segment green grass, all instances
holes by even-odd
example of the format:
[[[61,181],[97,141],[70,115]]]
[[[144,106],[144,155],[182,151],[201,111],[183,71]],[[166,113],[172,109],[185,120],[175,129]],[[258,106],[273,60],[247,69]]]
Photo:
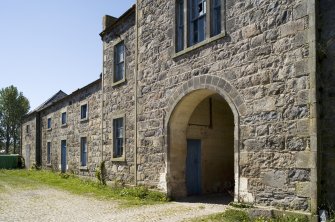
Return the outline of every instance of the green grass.
[[[263,217],[253,218],[251,219],[245,211],[229,209],[225,211],[226,212],[211,215],[209,216],[198,218],[189,221],[192,222],[307,222],[309,221],[307,217],[305,216],[284,216],[273,218],[267,218]]]
[[[127,206],[154,204],[167,202],[168,200],[165,195],[159,192],[151,191],[144,187],[112,187],[100,185],[99,183],[89,180],[85,180],[73,175],[54,173],[49,171],[23,170],[0,170],[0,192],[5,192],[9,188],[14,189],[18,188],[22,189],[36,189],[42,186],[47,186],[68,191],[74,194],[96,197],[96,198],[108,200],[121,200],[121,206]]]

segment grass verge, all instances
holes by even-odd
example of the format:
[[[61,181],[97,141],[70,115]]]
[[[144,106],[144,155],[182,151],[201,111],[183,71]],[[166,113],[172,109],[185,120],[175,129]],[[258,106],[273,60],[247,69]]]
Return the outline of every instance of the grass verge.
[[[154,204],[163,203],[169,201],[163,193],[148,190],[146,187],[112,187],[100,185],[99,183],[89,180],[85,180],[73,175],[55,173],[50,171],[22,170],[0,170],[0,191],[2,192],[9,188],[13,189],[18,188],[32,189],[40,187],[43,185],[68,191],[74,194],[87,195],[101,199],[108,200],[121,200],[121,206],[130,206]]]
[[[192,222],[309,222],[309,219],[305,216],[284,216],[273,218],[257,217],[259,218],[250,218],[246,212],[241,210],[228,209],[225,212],[204,217],[198,218],[189,221]]]

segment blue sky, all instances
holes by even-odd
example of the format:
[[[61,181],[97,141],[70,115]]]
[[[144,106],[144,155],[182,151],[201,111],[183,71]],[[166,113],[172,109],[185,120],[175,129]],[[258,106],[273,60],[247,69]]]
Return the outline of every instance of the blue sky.
[[[0,0],[0,89],[12,85],[16,86],[30,101],[31,109],[35,108],[55,93],[62,90],[68,94],[82,87],[99,78],[102,68],[102,43],[99,34],[102,30],[102,17],[107,14],[118,17],[134,4],[136,0]]]

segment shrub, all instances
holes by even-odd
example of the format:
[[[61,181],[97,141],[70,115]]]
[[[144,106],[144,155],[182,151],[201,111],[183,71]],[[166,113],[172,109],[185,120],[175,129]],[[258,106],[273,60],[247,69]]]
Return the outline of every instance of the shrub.
[[[99,168],[96,169],[95,175],[101,185],[106,185],[107,172],[106,169],[105,165],[105,161],[102,161],[99,167]]]

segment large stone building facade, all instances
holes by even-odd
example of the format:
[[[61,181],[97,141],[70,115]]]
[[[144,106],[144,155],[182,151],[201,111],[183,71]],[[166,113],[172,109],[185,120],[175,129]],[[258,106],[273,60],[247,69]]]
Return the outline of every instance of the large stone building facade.
[[[190,195],[226,192],[232,194],[234,201],[252,203],[257,205],[315,213],[320,205],[335,202],[335,183],[331,176],[334,172],[333,100],[334,80],[334,3],[329,0],[250,1],[232,0],[137,0],[136,4],[119,18],[104,16],[101,36],[103,44],[103,64],[102,77],[89,85],[69,95],[56,96],[41,107],[28,115],[23,125],[22,154],[30,161],[51,169],[74,172],[81,175],[92,176],[101,161],[105,161],[109,180],[120,180],[130,184],[141,184],[162,190],[175,197]]]

